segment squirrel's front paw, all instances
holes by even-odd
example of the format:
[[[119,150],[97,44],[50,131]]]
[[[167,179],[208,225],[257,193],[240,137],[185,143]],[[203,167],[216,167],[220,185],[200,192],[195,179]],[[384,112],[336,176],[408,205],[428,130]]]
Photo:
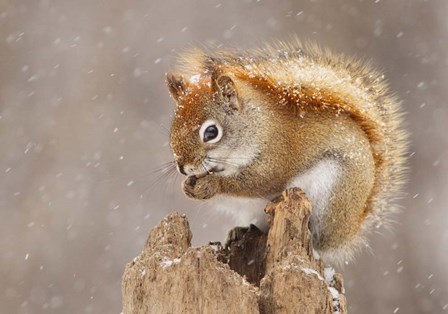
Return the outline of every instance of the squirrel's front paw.
[[[207,175],[198,179],[196,176],[190,176],[186,178],[182,185],[182,188],[186,196],[190,198],[203,200],[208,199],[214,196],[218,191],[218,182],[215,176],[211,175]]]

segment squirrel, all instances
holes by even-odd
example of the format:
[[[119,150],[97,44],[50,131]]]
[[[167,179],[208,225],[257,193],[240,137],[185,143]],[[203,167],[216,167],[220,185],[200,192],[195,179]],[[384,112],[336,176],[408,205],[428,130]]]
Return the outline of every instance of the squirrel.
[[[203,200],[209,199],[216,195],[272,199],[288,188],[300,187],[312,202],[312,214],[310,220],[314,248],[323,260],[338,264],[347,263],[361,247],[367,246],[366,232],[387,223],[389,215],[397,209],[395,202],[406,180],[408,139],[400,102],[390,91],[384,77],[365,62],[345,57],[313,44],[302,45],[297,39],[290,42],[278,42],[250,50],[191,49],[181,54],[175,71],[166,74],[167,86],[172,97],[177,104],[170,131],[170,146],[179,172],[187,177],[181,185],[186,197]]]

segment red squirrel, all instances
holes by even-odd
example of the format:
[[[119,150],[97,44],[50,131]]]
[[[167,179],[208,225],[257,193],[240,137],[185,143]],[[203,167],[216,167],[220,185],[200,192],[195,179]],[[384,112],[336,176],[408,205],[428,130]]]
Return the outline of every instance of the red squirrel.
[[[177,70],[167,74],[167,84],[172,97],[177,104],[171,128],[170,144],[179,172],[187,176],[182,185],[185,195],[194,199],[209,199],[216,195],[230,195],[238,197],[272,199],[287,188],[298,187],[305,191],[313,206],[310,222],[314,247],[324,260],[339,263],[349,260],[358,248],[366,244],[365,232],[388,221],[387,216],[397,208],[392,201],[398,196],[406,177],[406,154],[408,142],[399,101],[390,93],[384,77],[363,62],[344,57],[312,45],[303,45],[297,41],[289,43],[278,43],[251,50],[191,50],[181,55]]]

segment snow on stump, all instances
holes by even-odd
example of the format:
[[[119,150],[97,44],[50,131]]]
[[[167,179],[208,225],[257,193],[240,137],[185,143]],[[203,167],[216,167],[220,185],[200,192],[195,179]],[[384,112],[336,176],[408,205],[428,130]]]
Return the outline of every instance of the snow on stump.
[[[268,205],[266,209],[270,222],[270,229],[267,236],[253,226],[246,230],[226,248],[217,243],[198,248],[191,248],[192,235],[186,217],[176,213],[170,215],[151,231],[142,253],[126,266],[122,282],[123,314],[164,313],[321,313],[346,313],[345,297],[343,293],[342,277],[329,268],[325,268],[322,262],[314,257],[308,223],[311,210],[311,204],[300,189],[291,189],[284,192],[282,197]]]

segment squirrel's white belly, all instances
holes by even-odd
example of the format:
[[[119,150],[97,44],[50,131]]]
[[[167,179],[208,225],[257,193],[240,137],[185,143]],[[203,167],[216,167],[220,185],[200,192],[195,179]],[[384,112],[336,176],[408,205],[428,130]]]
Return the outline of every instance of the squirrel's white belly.
[[[333,195],[333,191],[340,174],[340,166],[336,160],[328,159],[323,159],[311,168],[293,178],[287,186],[287,188],[295,187],[299,187],[305,192],[307,197],[312,201],[312,222],[321,221],[321,217],[325,214],[330,200]],[[319,232],[319,227],[317,224],[313,224],[312,228],[315,233]]]
[[[236,226],[246,226],[253,224],[264,231],[268,231],[268,226],[267,217],[263,209],[269,201],[268,199],[260,198],[240,197],[223,195],[219,195],[213,199],[213,208],[226,214],[231,216]]]
[[[340,168],[336,160],[326,159],[319,162],[311,168],[295,177],[288,183],[287,188],[298,187],[304,191],[312,203],[312,221],[318,221],[325,214],[329,201],[333,194],[334,187],[337,182],[340,172]],[[239,226],[246,226],[253,224],[262,230],[267,231],[268,227],[267,219],[263,209],[269,201],[269,199],[263,198],[235,197],[235,196],[220,195],[213,199],[213,207],[217,210],[229,215],[233,218],[235,224]],[[318,232],[319,225],[313,225],[313,231]]]

